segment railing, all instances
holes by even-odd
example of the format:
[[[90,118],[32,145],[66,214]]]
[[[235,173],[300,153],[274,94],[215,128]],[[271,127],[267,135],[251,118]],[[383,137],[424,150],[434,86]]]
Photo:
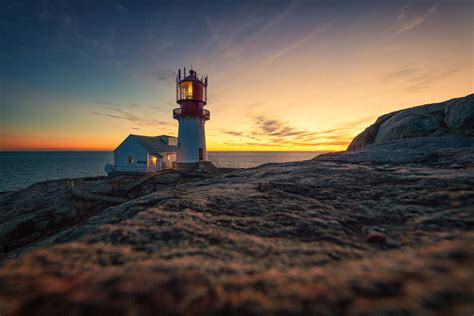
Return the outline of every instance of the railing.
[[[201,74],[199,74],[195,71],[193,71],[194,73],[194,77],[200,81],[206,84],[207,86],[207,77],[208,79],[207,73],[205,76]],[[186,71],[183,71],[182,76],[183,77],[178,76],[181,74],[177,74],[176,77],[176,83],[178,83],[183,80],[190,75],[190,73],[186,74]]]
[[[147,170],[147,165],[131,165],[129,166],[114,166],[114,170],[112,171],[131,171],[142,172],[146,172]]]
[[[173,118],[176,119],[183,116],[196,116],[202,118],[204,118],[204,120],[209,120],[210,118],[210,113],[208,110],[202,109],[196,109],[183,111],[181,108],[177,108],[173,110]]]

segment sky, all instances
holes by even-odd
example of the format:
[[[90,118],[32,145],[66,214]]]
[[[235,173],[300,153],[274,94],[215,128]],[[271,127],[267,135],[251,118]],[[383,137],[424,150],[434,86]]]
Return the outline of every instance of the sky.
[[[0,1],[0,150],[113,150],[129,134],[151,135],[177,135],[178,123],[172,117],[172,109],[178,107],[175,98],[175,78],[178,68],[191,67],[200,74],[209,76],[207,109],[211,112],[211,120],[206,122],[207,150],[290,151],[321,151],[344,150],[353,138],[382,114],[408,107],[464,96],[474,92],[474,18],[473,1],[418,1],[414,0],[364,1],[229,1],[144,1],[106,0],[38,1]]]

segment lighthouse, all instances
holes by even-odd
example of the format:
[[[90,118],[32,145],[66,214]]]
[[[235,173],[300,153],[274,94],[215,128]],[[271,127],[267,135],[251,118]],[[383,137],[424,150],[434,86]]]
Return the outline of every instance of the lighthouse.
[[[187,74],[185,67],[181,77],[181,70],[178,70],[178,74],[176,80],[176,99],[180,107],[173,110],[173,118],[177,120],[179,124],[178,137],[178,144],[177,155],[175,165],[177,169],[190,169],[198,166],[200,162],[208,160],[205,135],[205,122],[210,119],[210,111],[203,109],[207,102],[207,92],[208,80],[207,75],[201,78],[192,68]]]

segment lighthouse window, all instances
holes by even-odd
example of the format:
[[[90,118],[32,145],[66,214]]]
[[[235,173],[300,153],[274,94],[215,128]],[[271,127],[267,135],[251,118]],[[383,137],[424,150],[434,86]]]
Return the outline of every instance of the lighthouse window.
[[[192,99],[193,95],[193,86],[192,82],[188,82],[187,87],[187,91],[186,98],[188,99]]]
[[[179,95],[179,99],[192,99],[193,97],[193,82],[191,81],[184,81],[180,83],[178,91]]]
[[[134,156],[128,156],[128,163],[130,164],[134,164],[135,163],[135,159]]]

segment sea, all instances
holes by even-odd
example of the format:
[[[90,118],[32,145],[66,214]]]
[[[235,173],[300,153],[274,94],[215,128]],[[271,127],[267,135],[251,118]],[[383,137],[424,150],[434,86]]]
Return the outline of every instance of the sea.
[[[74,178],[105,175],[104,166],[109,163],[113,163],[113,152],[69,151],[5,151],[0,153],[0,192],[10,191],[25,188],[30,185],[42,181],[66,178]],[[323,153],[321,152],[208,152],[209,159],[219,167],[236,168],[250,168],[267,163],[278,163],[307,160]]]

